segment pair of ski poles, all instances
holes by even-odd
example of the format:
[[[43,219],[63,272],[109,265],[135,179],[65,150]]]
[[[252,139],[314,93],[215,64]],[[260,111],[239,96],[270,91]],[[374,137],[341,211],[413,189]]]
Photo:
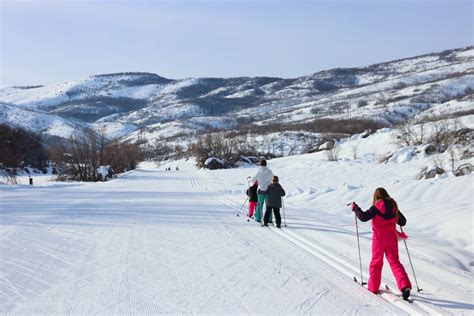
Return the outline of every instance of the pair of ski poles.
[[[356,230],[357,238],[358,250],[359,258],[360,270],[361,280],[360,284],[363,285],[367,284],[367,283],[363,281],[362,268],[361,258],[360,245],[359,236],[358,223],[357,216],[358,215],[354,214],[355,218]],[[413,265],[411,259],[406,240],[405,239],[403,240],[405,245],[411,267],[414,277],[417,288],[417,291],[420,292],[424,289],[419,288]],[[353,202],[347,204],[347,206],[351,206]],[[400,226],[401,231],[403,232],[403,228]]]
[[[283,216],[284,226],[287,227],[285,207],[284,203],[284,199],[282,197],[282,202]],[[249,196],[247,196],[247,197],[236,215],[237,216],[239,217],[240,215],[240,213],[247,202],[249,200]],[[251,177],[247,177],[248,186],[246,187],[250,187],[250,181]]]
[[[249,196],[247,196],[244,202],[240,208],[237,214],[235,215],[239,217],[240,215],[240,213],[245,205],[249,199]],[[250,181],[251,177],[249,177],[251,176],[247,177],[247,185],[248,183],[247,188],[251,187],[250,186]]]

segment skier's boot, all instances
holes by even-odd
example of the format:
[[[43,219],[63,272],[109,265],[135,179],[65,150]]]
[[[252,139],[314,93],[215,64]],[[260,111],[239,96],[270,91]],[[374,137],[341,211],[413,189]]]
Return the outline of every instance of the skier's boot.
[[[403,289],[402,292],[402,296],[404,300],[407,300],[409,298],[411,289],[408,287],[407,287]]]

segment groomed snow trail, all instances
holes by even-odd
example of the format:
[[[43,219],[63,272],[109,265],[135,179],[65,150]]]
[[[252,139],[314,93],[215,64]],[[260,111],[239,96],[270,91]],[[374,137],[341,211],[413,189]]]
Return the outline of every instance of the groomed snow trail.
[[[140,314],[173,313],[318,314],[416,314],[446,312],[431,305],[411,305],[398,299],[375,296],[350,280],[354,269],[350,263],[344,265],[336,252],[328,252],[290,227],[282,230],[262,227],[235,215],[241,205],[208,188],[211,180],[205,173],[193,170],[179,171],[161,171],[151,165],[142,165],[142,168],[110,182],[73,185],[58,184],[10,189],[2,187],[0,207],[0,312],[6,314]]]

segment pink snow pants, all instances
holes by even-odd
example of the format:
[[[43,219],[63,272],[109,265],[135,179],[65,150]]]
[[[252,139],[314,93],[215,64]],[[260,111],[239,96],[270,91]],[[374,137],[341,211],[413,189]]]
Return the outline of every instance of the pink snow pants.
[[[249,202],[249,207],[248,216],[251,217],[253,216],[257,205],[257,202]]]
[[[393,229],[389,230],[379,229],[381,230],[374,231],[372,245],[372,259],[370,265],[370,276],[368,284],[368,288],[371,292],[376,293],[378,292],[381,282],[381,278],[384,253],[386,257],[397,283],[398,288],[402,290],[407,287],[412,288],[411,283],[405,270],[399,259],[397,235]]]

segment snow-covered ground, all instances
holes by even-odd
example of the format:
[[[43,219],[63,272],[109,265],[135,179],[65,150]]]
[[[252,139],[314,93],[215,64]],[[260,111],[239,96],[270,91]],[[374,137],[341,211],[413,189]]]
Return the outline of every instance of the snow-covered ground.
[[[271,160],[268,165],[279,178],[286,192],[283,229],[265,228],[243,216],[247,205],[237,218],[236,214],[245,200],[246,177],[256,173],[256,167],[212,171],[195,169],[193,160],[170,162],[158,165],[148,162],[112,181],[101,183],[61,183],[48,181],[48,177],[35,177],[35,185],[28,186],[27,178],[20,178],[21,184],[14,186],[0,185],[0,312],[7,314],[151,314],[155,313],[256,314],[359,314],[363,315],[400,314],[472,314],[474,310],[473,267],[473,239],[474,175],[455,177],[451,174],[428,180],[416,180],[414,175],[433,158],[420,153],[413,156],[393,145],[393,131],[382,130],[367,138],[357,135],[339,144],[339,161],[328,162],[324,152]],[[416,285],[403,242],[399,244],[401,259],[413,283],[413,305],[403,301],[394,294],[384,291],[378,297],[351,280],[353,276],[360,277],[354,216],[346,204],[354,200],[364,209],[370,207],[373,190],[382,185],[397,201],[408,222],[405,230],[410,237],[407,242],[421,294],[416,292]],[[371,251],[371,227],[369,222],[359,224],[364,281],[367,277]],[[382,281],[397,292],[391,272],[385,263]],[[393,155],[387,164],[377,162],[390,151]]]

